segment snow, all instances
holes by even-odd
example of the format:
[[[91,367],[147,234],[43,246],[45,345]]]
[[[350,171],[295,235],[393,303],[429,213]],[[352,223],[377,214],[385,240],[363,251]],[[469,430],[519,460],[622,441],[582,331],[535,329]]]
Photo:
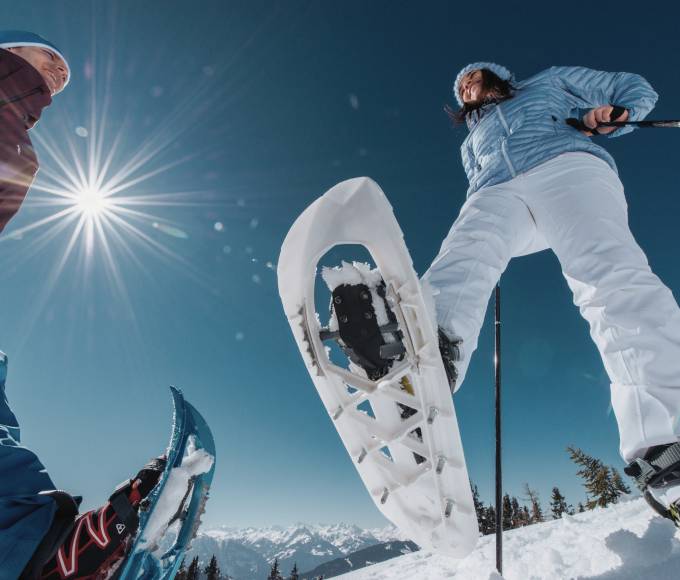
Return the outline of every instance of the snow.
[[[176,513],[183,500],[188,488],[190,479],[195,476],[208,472],[213,464],[215,458],[203,449],[196,448],[196,439],[192,434],[189,438],[184,456],[180,465],[172,469],[145,528],[143,546],[150,546],[146,549],[156,549],[161,539],[168,529],[168,524]]]
[[[381,543],[389,542],[394,540],[405,541],[409,540],[407,535],[396,527],[392,525],[389,525],[383,528],[378,528],[367,530]]]
[[[188,560],[197,555],[202,562],[207,562],[214,553],[222,570],[240,580],[265,578],[275,557],[286,575],[296,562],[300,571],[309,571],[322,564],[338,558],[348,557],[351,553],[373,546],[382,542],[401,538],[402,533],[392,526],[374,530],[364,529],[352,524],[343,523],[325,524],[297,523],[289,527],[275,526],[264,528],[236,528],[225,526],[199,531],[187,556]]]
[[[397,579],[440,580],[448,577],[457,580],[553,580],[570,578],[608,580],[637,580],[641,578],[660,580],[680,577],[680,532],[671,522],[656,515],[642,498],[560,519],[506,532],[504,536],[504,574],[501,578],[495,570],[495,540],[493,535],[482,537],[474,551],[466,558],[458,560],[424,551],[407,554],[377,565],[354,571],[338,577],[344,580],[388,580]]]
[[[349,553],[366,546],[389,541],[406,539],[398,529],[391,525],[384,528],[366,530],[352,524],[341,523],[331,524],[306,524],[301,523],[288,527],[274,526],[263,528],[233,528],[224,526],[199,532],[199,536],[207,536],[219,541],[235,540],[251,546],[263,542],[275,545],[284,545],[303,536],[313,536],[314,541],[323,540],[334,546],[343,553]]]
[[[280,561],[288,556],[298,559],[310,556],[321,559],[318,564],[379,543],[400,539],[404,535],[392,526],[379,529],[366,530],[350,524],[339,523],[337,524],[299,524],[289,527],[247,528],[243,529],[224,527],[199,532],[194,545],[198,547],[203,546],[202,538],[209,538],[227,550],[230,542],[236,542],[256,550],[270,562],[277,556]]]
[[[371,268],[369,264],[360,262],[354,262],[351,264],[343,260],[340,266],[331,268],[323,266],[321,274],[323,279],[326,283],[331,291],[338,286],[343,284],[354,285],[363,283],[370,287],[377,286],[382,280],[379,270]]]

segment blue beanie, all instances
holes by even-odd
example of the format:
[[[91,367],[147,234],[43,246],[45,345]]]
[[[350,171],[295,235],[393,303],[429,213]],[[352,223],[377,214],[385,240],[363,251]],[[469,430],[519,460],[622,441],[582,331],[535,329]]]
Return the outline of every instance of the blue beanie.
[[[453,86],[453,92],[458,104],[462,107],[464,104],[460,96],[459,91],[460,82],[465,75],[473,70],[486,69],[492,72],[503,80],[512,82],[514,79],[514,75],[506,68],[498,64],[487,62],[476,62],[466,66],[458,73]]]
[[[0,31],[0,48],[9,48],[27,46],[43,47],[49,49],[62,59],[66,65],[67,73],[66,81],[64,86],[69,83],[70,75],[70,68],[66,59],[58,48],[52,43],[38,35],[32,32],[17,30],[8,30],[6,31]]]

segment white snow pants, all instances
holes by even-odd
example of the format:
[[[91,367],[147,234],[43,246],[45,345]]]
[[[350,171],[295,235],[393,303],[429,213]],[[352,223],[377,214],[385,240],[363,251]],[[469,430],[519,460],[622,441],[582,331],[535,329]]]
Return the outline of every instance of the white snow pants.
[[[621,455],[626,462],[642,454],[651,446],[677,440],[680,411],[680,310],[670,290],[652,273],[645,255],[636,242],[628,226],[626,200],[621,182],[606,162],[590,154],[577,152],[562,154],[504,183],[479,190],[466,201],[430,268],[423,278],[430,285],[434,298],[438,323],[445,331],[462,337],[464,359],[459,365],[459,387],[464,379],[471,355],[476,348],[480,329],[493,288],[512,257],[532,253],[549,247],[554,251],[582,316],[589,322],[591,335],[600,353],[611,382],[612,406],[619,426]]]

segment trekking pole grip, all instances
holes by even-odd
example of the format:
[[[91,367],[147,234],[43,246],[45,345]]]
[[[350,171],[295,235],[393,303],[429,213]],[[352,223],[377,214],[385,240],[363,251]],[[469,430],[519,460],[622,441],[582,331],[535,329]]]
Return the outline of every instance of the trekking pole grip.
[[[566,124],[580,131],[592,132],[595,135],[600,134],[596,131],[598,127],[617,127],[624,126],[626,122],[616,122],[615,120],[622,116],[626,109],[618,105],[614,105],[610,117],[610,122],[599,123],[594,129],[586,126],[581,119],[571,118],[566,119]]]

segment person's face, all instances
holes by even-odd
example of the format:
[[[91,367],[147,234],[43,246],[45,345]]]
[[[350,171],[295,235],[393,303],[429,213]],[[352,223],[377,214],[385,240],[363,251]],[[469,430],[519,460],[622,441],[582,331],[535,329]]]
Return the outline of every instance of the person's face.
[[[53,97],[64,88],[67,78],[67,65],[59,56],[47,48],[34,46],[9,47],[8,50],[16,54],[31,64],[41,75],[45,81]]]
[[[477,102],[481,100],[483,91],[482,87],[483,79],[481,70],[474,70],[466,74],[462,79],[459,87],[461,99],[465,103]]]

